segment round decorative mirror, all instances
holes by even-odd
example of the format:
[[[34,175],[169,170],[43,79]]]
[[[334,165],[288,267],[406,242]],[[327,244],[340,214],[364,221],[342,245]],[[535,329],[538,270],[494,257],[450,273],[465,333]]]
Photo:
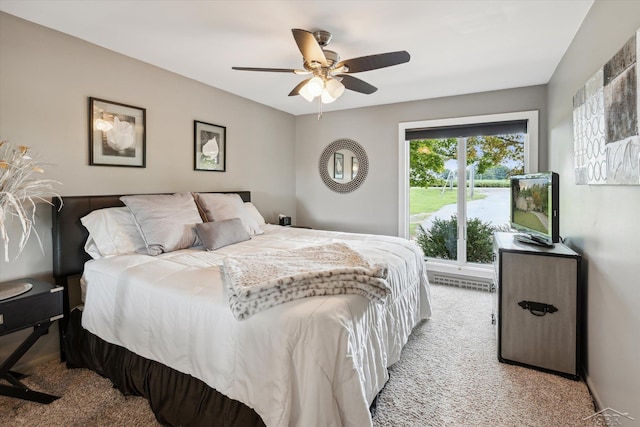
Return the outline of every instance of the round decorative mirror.
[[[357,189],[366,178],[368,171],[368,158],[365,150],[356,141],[349,139],[338,139],[329,144],[324,150],[320,158],[319,165],[320,176],[327,187],[332,190],[339,193],[348,193]]]

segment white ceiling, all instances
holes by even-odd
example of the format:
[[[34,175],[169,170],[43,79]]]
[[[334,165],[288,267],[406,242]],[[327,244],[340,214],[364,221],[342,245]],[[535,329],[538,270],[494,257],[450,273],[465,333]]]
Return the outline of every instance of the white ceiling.
[[[0,0],[0,10],[68,34],[218,88],[295,115],[317,113],[318,105],[306,102],[301,96],[287,97],[292,88],[305,77],[293,74],[235,71],[230,66],[286,68],[302,68],[302,59],[291,33],[292,27],[309,30],[324,29],[334,34],[330,47],[344,59],[398,50],[407,50],[411,56],[411,62],[388,68],[359,73],[355,76],[379,88],[374,94],[366,95],[347,90],[336,102],[324,106],[324,111],[336,110],[542,84],[547,83],[592,4],[594,0],[508,0],[300,1],[239,0],[233,1],[155,0],[123,1],[119,0]]]

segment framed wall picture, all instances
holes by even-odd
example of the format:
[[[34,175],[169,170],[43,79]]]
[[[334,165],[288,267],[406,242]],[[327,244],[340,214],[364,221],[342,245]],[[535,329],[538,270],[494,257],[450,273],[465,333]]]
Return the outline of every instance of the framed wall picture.
[[[334,179],[343,179],[344,173],[344,156],[342,153],[336,152],[334,155]]]
[[[226,127],[194,120],[194,170],[224,172],[226,169]]]
[[[90,165],[107,166],[146,167],[146,109],[91,97],[89,97],[89,139]]]

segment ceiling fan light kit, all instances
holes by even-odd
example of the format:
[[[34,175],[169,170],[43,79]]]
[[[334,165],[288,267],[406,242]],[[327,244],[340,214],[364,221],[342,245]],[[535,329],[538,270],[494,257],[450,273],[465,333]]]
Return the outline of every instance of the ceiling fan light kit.
[[[330,79],[325,82],[325,87],[322,92],[321,97],[323,103],[330,103],[334,101],[338,98],[343,94],[345,90],[345,86],[341,82],[336,79]]]
[[[322,92],[324,88],[324,82],[322,78],[318,76],[311,78],[301,90],[305,91],[313,98],[319,96]]]
[[[324,49],[330,42],[332,37],[330,32],[322,30],[312,32],[300,29],[292,29],[293,36],[303,57],[303,64],[304,70],[293,69],[243,67],[231,67],[235,70],[275,72],[284,72],[293,73],[297,75],[312,74],[312,77],[301,82],[290,92],[289,96],[301,95],[304,99],[310,102],[319,97],[320,103],[332,103],[343,94],[346,89],[365,94],[373,94],[377,88],[349,74],[378,69],[408,62],[411,58],[407,51],[398,51],[360,57],[342,61],[335,51]]]
[[[299,89],[298,94],[302,96],[303,98],[309,102],[312,102],[316,95],[312,94],[311,90],[309,87],[308,81]]]

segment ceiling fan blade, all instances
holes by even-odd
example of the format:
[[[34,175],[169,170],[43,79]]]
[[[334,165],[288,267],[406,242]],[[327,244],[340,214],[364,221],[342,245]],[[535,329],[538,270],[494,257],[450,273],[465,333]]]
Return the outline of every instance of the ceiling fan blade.
[[[305,62],[311,64],[314,62],[321,64],[323,67],[327,67],[328,65],[324,52],[311,32],[300,29],[292,29],[292,33]]]
[[[292,73],[299,74],[304,74],[308,73],[307,71],[303,70],[289,69],[275,68],[267,68],[245,67],[232,67],[233,70],[251,71],[272,72]]]
[[[336,69],[345,66],[349,69],[346,72],[355,73],[377,69],[396,65],[408,62],[410,59],[409,53],[405,51],[397,51],[395,52],[391,52],[380,54],[365,56],[342,61],[336,65]]]
[[[292,96],[299,95],[299,92],[302,87],[311,79],[306,79],[299,83],[288,95],[288,96]]]
[[[371,94],[377,91],[376,87],[362,80],[352,76],[344,74],[341,74],[336,76],[342,78],[341,82],[345,87],[347,89],[365,94]]]

